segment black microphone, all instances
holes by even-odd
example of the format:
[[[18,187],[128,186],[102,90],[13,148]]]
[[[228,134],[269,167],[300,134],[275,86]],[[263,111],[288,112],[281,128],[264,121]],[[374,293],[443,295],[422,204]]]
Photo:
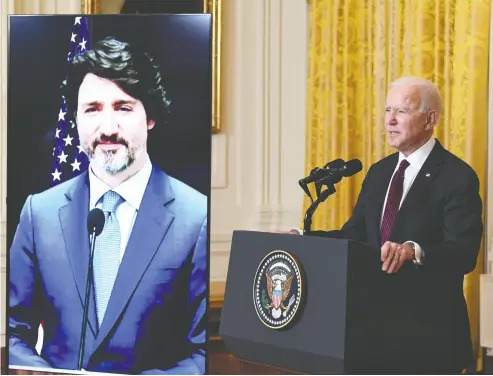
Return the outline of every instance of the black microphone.
[[[317,180],[324,176],[325,176],[327,170],[331,168],[332,167],[338,167],[342,166],[345,162],[341,159],[336,159],[336,160],[329,162],[322,168],[317,167],[313,168],[308,176],[299,180],[299,185],[301,185],[302,186]]]
[[[87,228],[90,235],[90,253],[86,286],[85,299],[82,323],[80,346],[77,370],[81,371],[84,355],[85,337],[88,319],[88,314],[90,290],[93,272],[93,262],[95,243],[95,238],[101,234],[103,230],[105,222],[105,217],[103,212],[100,208],[96,208],[91,210],[87,218]]]
[[[339,158],[340,159],[337,159],[327,163],[324,167],[324,169],[336,168],[341,167],[345,164],[344,160]]]
[[[325,201],[328,197],[336,192],[335,188],[335,184],[339,182],[344,177],[352,176],[362,170],[362,164],[360,160],[356,159],[346,162],[337,160],[327,164],[323,169],[319,170],[313,175],[318,175],[319,179],[312,180],[313,178],[309,176],[307,180],[315,181],[318,198],[306,211],[304,221],[304,235],[309,234],[311,230],[312,217],[319,204]],[[321,192],[322,185],[327,185],[327,189],[325,191]]]
[[[319,186],[329,184],[333,185],[341,181],[343,177],[349,177],[357,173],[362,170],[362,165],[361,160],[355,159],[347,162],[341,167],[336,167],[326,171],[324,176],[317,180],[315,184]]]
[[[301,185],[301,181],[306,184],[317,181],[324,178],[331,176],[337,177],[340,176],[341,178],[351,176],[362,170],[362,164],[360,160],[356,159],[345,162],[340,159],[330,162],[322,169],[317,170],[316,172],[306,177],[300,181]]]
[[[348,161],[341,165],[330,168],[329,171],[333,173],[338,173],[342,175],[344,177],[349,177],[361,171],[363,167],[362,162],[358,159],[354,159]]]
[[[319,172],[319,175],[323,175],[323,177],[317,180],[315,185],[317,196],[318,197],[322,196],[321,195],[321,189],[324,183],[322,180],[326,175],[326,171],[335,169],[343,167],[345,163],[343,159],[337,159],[335,160],[330,162],[325,165],[322,171]]]
[[[104,212],[100,209],[96,208],[92,210],[91,210],[88,216],[87,221],[87,227],[89,234],[95,234],[95,236],[99,236],[104,228],[105,220]]]

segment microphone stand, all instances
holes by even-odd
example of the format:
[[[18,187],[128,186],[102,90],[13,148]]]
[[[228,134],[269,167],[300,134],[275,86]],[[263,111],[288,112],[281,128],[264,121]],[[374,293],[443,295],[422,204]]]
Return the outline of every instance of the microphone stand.
[[[306,179],[312,175],[313,175],[321,168],[316,167],[312,169],[309,176],[303,179],[299,180],[299,182],[298,182],[300,186],[306,194],[310,199],[313,204],[314,201],[306,183],[305,180]]]
[[[86,333],[87,326],[89,305],[89,300],[91,283],[93,276],[93,260],[94,254],[96,233],[96,229],[93,229],[90,236],[91,250],[89,260],[88,271],[86,283],[86,289],[84,307],[82,324],[80,345],[77,369],[79,372],[82,368],[82,365],[84,356],[84,352]]]
[[[311,231],[312,217],[315,211],[321,203],[323,203],[328,197],[336,192],[334,184],[327,184],[327,189],[321,192],[316,201],[312,203],[312,204],[307,210],[305,214],[304,223],[304,227],[303,234],[306,235],[310,233]],[[321,179],[323,180],[327,178]]]

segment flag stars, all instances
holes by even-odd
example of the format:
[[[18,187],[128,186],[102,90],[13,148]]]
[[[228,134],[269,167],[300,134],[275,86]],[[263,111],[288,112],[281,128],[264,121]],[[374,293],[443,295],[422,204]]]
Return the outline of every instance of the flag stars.
[[[68,83],[66,78],[61,83],[60,88],[61,101],[58,116],[58,123],[52,128],[55,128],[54,146],[52,154],[52,158],[53,168],[51,169],[52,179],[51,185],[55,186],[83,172],[87,167],[88,160],[83,147],[76,132],[77,124],[76,120],[72,116],[71,110],[67,106],[68,104],[64,94]],[[74,21],[72,30],[65,35],[70,38],[69,47],[66,57],[69,62],[81,53],[86,52],[90,47],[88,24],[86,17],[74,15],[72,19]]]
[[[61,181],[60,177],[62,173],[57,170],[59,169],[55,169],[55,172],[52,173],[53,178],[53,182],[54,181],[58,180]]]
[[[71,165],[73,169],[73,171],[78,170],[80,171],[80,168],[81,162],[79,162],[78,163],[77,158],[73,161],[75,162],[71,164]]]
[[[61,163],[66,162],[64,163],[68,163],[67,160],[68,155],[64,153],[63,149],[62,152],[58,157],[58,158],[60,162]]]
[[[69,134],[65,137],[67,138],[62,139],[65,141],[65,146],[72,145],[72,141],[73,139]]]

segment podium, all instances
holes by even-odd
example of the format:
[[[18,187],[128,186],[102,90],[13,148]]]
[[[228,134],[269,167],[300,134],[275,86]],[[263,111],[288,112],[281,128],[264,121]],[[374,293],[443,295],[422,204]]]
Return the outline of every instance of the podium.
[[[411,263],[405,264],[397,274],[387,274],[381,270],[380,249],[349,240],[245,231],[234,231],[219,332],[231,354],[240,359],[302,373],[319,374],[365,373],[403,368],[407,364],[434,362],[447,356],[443,343],[444,336],[448,335],[448,326],[444,323],[443,294],[439,281],[430,282],[433,276],[424,274]],[[288,270],[283,273],[283,261]]]

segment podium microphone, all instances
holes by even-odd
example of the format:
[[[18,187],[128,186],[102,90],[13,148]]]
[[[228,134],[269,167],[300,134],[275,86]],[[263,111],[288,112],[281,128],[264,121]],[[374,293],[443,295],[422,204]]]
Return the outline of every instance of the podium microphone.
[[[340,159],[336,159],[336,160],[329,162],[322,168],[317,167],[311,170],[310,175],[307,176],[299,180],[299,185],[312,183],[325,176],[331,171],[335,168],[338,169],[342,168],[345,164],[344,160]]]
[[[314,175],[318,175],[318,179],[314,176],[310,176],[304,179],[306,180],[315,181],[318,198],[306,211],[304,221],[304,235],[309,234],[311,230],[312,217],[319,204],[325,201],[328,197],[336,192],[335,188],[335,184],[342,180],[343,177],[350,177],[362,170],[362,165],[361,161],[357,159],[353,159],[342,163],[338,160],[330,166],[328,164],[321,170],[316,171]],[[322,185],[327,185],[327,190],[320,192]]]
[[[77,369],[79,372],[82,368],[83,359],[84,355],[85,339],[88,317],[88,313],[90,289],[93,272],[93,262],[95,243],[95,238],[101,234],[103,230],[105,222],[105,217],[103,212],[101,209],[95,208],[89,212],[87,220],[87,228],[90,235],[90,253],[86,286],[85,298],[83,315],[81,332],[81,336]]]
[[[352,176],[361,171],[363,167],[361,161],[358,159],[354,159],[346,162],[340,165],[326,169],[320,178],[316,180],[316,184],[335,184],[341,181],[343,177],[348,177]]]
[[[334,168],[339,168],[343,167],[345,163],[343,159],[337,159],[327,163],[323,168],[317,167],[313,168],[308,176],[299,180],[299,184],[304,191],[313,203],[313,199],[307,185],[312,182],[316,181],[326,176],[327,172]],[[317,197],[320,193],[317,188]]]

